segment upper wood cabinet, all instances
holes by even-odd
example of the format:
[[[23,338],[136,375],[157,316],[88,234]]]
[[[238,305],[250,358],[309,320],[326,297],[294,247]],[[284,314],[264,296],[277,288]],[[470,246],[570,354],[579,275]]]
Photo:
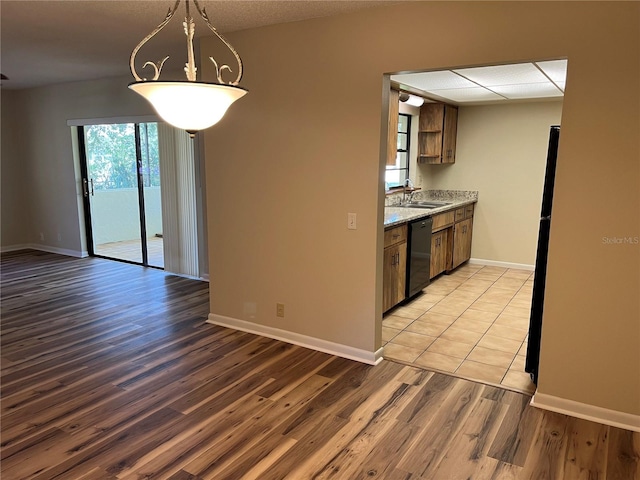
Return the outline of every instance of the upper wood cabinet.
[[[392,166],[396,164],[397,148],[398,123],[399,113],[399,91],[391,88],[389,95],[389,107],[388,128],[387,151],[386,165]]]
[[[432,164],[455,163],[458,107],[442,103],[424,103],[420,109],[418,139],[418,160]]]

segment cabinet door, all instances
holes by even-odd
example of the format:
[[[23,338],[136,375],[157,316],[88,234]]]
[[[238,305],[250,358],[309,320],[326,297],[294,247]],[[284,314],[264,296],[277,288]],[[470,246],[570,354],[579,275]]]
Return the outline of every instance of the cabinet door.
[[[444,128],[442,152],[442,163],[455,163],[456,142],[457,134],[457,123],[458,111],[457,107],[449,105],[445,105],[444,122]]]
[[[472,218],[470,218],[454,224],[453,243],[453,249],[452,268],[455,268],[465,261],[469,260],[471,253],[472,231]]]
[[[392,166],[396,165],[397,147],[398,120],[399,114],[399,94],[398,90],[391,89],[389,95],[389,106],[388,129],[387,152],[387,156],[386,165]]]
[[[406,241],[384,249],[383,284],[383,311],[386,311],[405,299],[406,269]]]
[[[431,261],[430,274],[430,278],[433,278],[439,274],[446,270],[447,246],[448,230],[446,229],[438,232],[432,235]]]

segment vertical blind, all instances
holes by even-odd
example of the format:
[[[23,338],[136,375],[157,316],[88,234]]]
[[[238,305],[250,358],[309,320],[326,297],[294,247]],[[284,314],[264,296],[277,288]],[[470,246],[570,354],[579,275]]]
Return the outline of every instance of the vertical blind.
[[[160,166],[164,247],[165,271],[180,274],[199,277],[198,244],[197,222],[195,164],[193,144],[187,132],[159,122],[158,127],[158,134]]]

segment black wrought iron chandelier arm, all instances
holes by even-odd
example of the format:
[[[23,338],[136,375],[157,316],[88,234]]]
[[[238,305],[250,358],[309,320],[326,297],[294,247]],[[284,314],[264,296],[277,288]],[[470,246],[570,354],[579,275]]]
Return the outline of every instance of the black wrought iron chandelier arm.
[[[238,65],[238,71],[236,79],[234,81],[226,82],[222,79],[222,72],[226,70],[233,72],[232,68],[226,64],[219,66],[213,57],[209,57],[216,69],[216,74],[218,82],[222,84],[226,84],[234,86],[238,85],[242,78],[243,74],[243,66],[241,58],[235,49],[225,37],[217,31],[210,21],[205,8],[201,8],[197,0],[193,0],[195,6],[207,26],[214,34],[231,52],[234,56]]]
[[[178,7],[181,0],[177,0],[172,8],[170,8],[164,21],[160,24],[150,33],[134,48],[130,57],[130,69],[133,76],[137,81],[147,81],[147,79],[139,76],[136,71],[135,64],[135,59],[138,52],[144,44],[145,44],[165,27],[170,21],[177,10]],[[155,63],[150,61],[146,62],[142,67],[151,66],[154,68],[154,76],[152,80],[156,81],[159,77],[163,66],[169,56],[168,56],[163,59]]]

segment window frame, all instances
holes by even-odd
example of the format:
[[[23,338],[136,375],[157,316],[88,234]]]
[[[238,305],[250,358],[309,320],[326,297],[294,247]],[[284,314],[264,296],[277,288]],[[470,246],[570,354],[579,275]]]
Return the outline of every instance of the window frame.
[[[387,166],[385,170],[385,181],[387,185],[387,188],[399,186],[403,186],[405,184],[406,180],[410,178],[410,169],[411,127],[411,115],[406,113],[398,113],[398,120],[397,139],[401,135],[406,135],[406,149],[398,149],[397,146],[398,142],[396,142],[396,166]],[[402,181],[396,185],[388,182],[387,172],[402,172],[405,171]],[[399,167],[398,154],[405,153],[406,155],[406,167]],[[407,125],[405,133],[400,131],[400,117],[406,117]]]

